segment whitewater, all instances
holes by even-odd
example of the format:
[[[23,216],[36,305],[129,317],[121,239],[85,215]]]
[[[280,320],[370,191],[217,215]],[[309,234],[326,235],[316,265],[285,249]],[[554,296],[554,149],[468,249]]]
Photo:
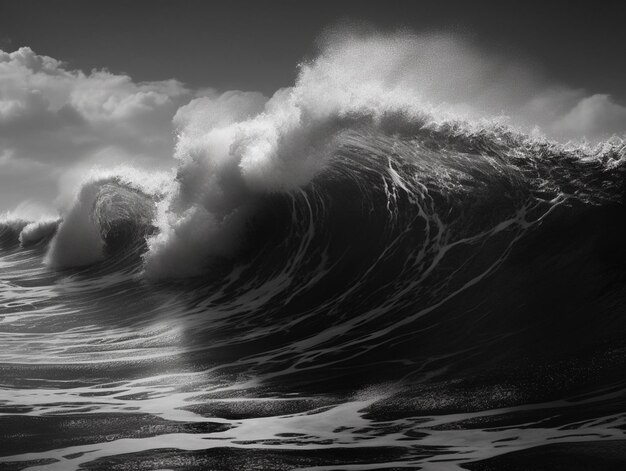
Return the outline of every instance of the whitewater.
[[[196,98],[176,112],[176,167],[171,171],[150,172],[128,166],[91,171],[61,213],[35,219],[11,212],[0,222],[0,469],[61,470],[96,469],[424,469],[428,470],[551,469],[621,469],[626,461],[626,316],[626,186],[626,142],[618,136],[594,144],[557,141],[499,117],[489,108],[495,95],[473,93],[484,75],[470,62],[465,76],[450,75],[450,62],[432,63],[432,56],[446,56],[455,46],[446,40],[400,36],[328,39],[319,56],[301,64],[296,83],[268,98],[257,92],[229,92]]]

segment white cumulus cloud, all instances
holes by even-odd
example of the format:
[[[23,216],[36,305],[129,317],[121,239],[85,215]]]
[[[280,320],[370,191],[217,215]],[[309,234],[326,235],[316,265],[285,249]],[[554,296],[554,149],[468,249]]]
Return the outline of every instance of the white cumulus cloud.
[[[355,109],[422,108],[438,110],[471,120],[507,116],[510,124],[560,140],[586,139],[592,142],[626,133],[626,107],[609,95],[552,83],[540,72],[515,59],[483,52],[461,37],[442,34],[419,35],[404,31],[386,35],[339,29],[324,36],[318,57],[302,64],[295,86],[280,90],[270,99],[257,92],[231,91],[221,94],[209,89],[191,90],[177,80],[137,82],[127,75],[112,73],[104,69],[87,73],[25,47],[11,53],[0,51],[0,208],[8,209],[25,200],[40,201],[52,207],[60,189],[67,193],[92,166],[112,167],[124,164],[150,170],[173,167],[200,154],[208,157],[197,162],[210,162],[213,169],[230,161],[231,153],[241,153],[241,167],[259,169],[260,155],[281,143],[284,154],[302,154],[299,145],[309,145],[313,135],[292,133],[289,128],[334,113],[343,114]],[[204,172],[186,162],[179,170],[179,177],[201,179]],[[291,160],[280,154],[281,165],[266,172],[282,181],[280,174]],[[283,134],[293,135],[290,146],[283,145]]]
[[[73,69],[53,58],[37,54],[29,48],[24,47],[12,53],[0,51],[0,186],[13,191],[2,192],[4,198],[14,198],[16,202],[28,198],[50,199],[55,195],[57,178],[70,169],[96,164],[107,166],[124,162],[148,167],[170,165],[175,139],[171,121],[178,108],[193,97],[193,93],[177,80],[146,82],[135,82],[127,75],[114,74],[105,70],[94,70],[89,73]],[[16,178],[31,188],[18,187]]]

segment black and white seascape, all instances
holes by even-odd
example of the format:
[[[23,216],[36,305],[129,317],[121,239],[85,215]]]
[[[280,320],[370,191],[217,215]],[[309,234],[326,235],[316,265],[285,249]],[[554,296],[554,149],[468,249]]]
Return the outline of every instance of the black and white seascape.
[[[443,2],[440,6],[412,2],[217,4],[210,2],[15,2],[0,0],[0,420],[0,470],[94,470],[626,470],[626,94],[625,33],[619,8],[608,3],[557,2],[549,8],[533,2]]]

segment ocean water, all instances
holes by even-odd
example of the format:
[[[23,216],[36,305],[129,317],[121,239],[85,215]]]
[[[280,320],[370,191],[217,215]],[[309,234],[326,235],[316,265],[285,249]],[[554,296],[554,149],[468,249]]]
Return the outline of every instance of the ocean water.
[[[626,315],[626,212],[624,208],[624,142],[616,140],[592,148],[560,145],[531,138],[501,126],[472,127],[458,123],[436,124],[419,117],[391,114],[372,120],[357,119],[342,124],[325,145],[325,165],[298,186],[207,197],[214,190],[198,190],[197,159],[190,158],[179,167],[174,198],[165,184],[147,185],[137,173],[97,176],[85,183],[72,208],[62,218],[36,221],[5,219],[0,228],[0,468],[9,470],[144,469],[304,469],[327,470],[386,469],[622,469],[626,463]],[[238,186],[229,170],[217,174],[233,188]],[[189,210],[200,206],[211,210],[203,220]],[[163,215],[177,212],[178,220],[163,222]]]
[[[554,142],[521,126],[559,130],[532,113],[508,121],[490,117],[522,99],[525,80],[450,38],[399,34],[328,37],[318,57],[300,65],[296,83],[268,98],[257,92],[205,92],[177,111],[172,121],[178,133],[170,172],[123,167],[91,170],[74,190],[63,184],[60,214],[34,218],[17,210],[0,218],[0,470],[400,470],[626,470],[626,143],[618,137],[595,144]]]

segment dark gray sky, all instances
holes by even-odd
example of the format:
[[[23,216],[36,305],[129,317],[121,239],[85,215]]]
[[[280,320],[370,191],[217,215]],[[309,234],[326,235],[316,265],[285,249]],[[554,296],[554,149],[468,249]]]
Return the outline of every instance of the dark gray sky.
[[[347,19],[367,21],[379,29],[406,27],[418,32],[426,30],[450,30],[464,34],[483,48],[490,48],[533,64],[552,79],[574,87],[610,94],[622,104],[626,99],[626,52],[625,3],[615,1],[432,1],[398,0],[374,1],[239,1],[109,0],[101,2],[69,0],[0,0],[0,48],[10,51],[21,46],[29,46],[35,51],[68,62],[74,68],[86,70],[105,67],[114,72],[126,72],[136,80],[157,80],[175,77],[193,87],[210,85],[222,89],[241,89],[260,90],[269,95],[278,88],[292,83],[297,62],[314,52],[314,40],[325,27]]]

